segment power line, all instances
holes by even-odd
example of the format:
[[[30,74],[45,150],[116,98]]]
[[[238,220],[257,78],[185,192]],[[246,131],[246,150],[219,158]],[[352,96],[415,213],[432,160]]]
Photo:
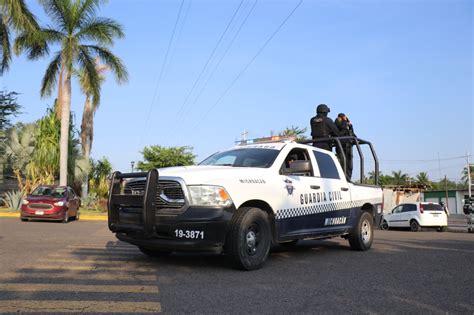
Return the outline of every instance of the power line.
[[[148,128],[149,123],[153,106],[153,105],[158,94],[159,89],[163,75],[163,71],[164,71],[170,50],[176,31],[177,26],[180,18],[184,2],[184,0],[181,0],[181,2],[178,13],[172,32],[168,45],[162,65],[160,71],[156,87],[155,88],[152,100],[149,107],[148,114],[146,118],[146,120],[143,133],[141,133],[141,138],[139,144],[139,146],[141,146],[143,139],[145,133]]]
[[[224,52],[221,56],[221,57],[216,64],[200,90],[193,102],[192,105],[196,104],[196,103],[206,88],[209,82],[212,78],[223,60],[232,46],[234,42],[238,36],[244,25],[253,11],[257,4],[258,0],[255,0],[252,6],[242,22],[239,27],[237,31],[234,35],[231,41]],[[188,111],[184,113],[183,118],[189,111],[190,107],[188,107]]]
[[[190,0],[189,0],[184,12],[184,16],[180,25],[177,37],[176,36],[175,44],[170,56],[168,66],[164,74],[165,78],[166,77],[168,73],[174,57],[176,53],[180,41],[181,35],[187,20],[192,1]]]
[[[216,101],[208,110],[196,124],[193,129],[197,128],[201,121],[203,121],[208,114],[217,106],[228,92],[246,71],[255,60],[269,43],[285,24],[298,8],[304,0],[300,0],[296,6],[292,10],[288,15],[280,24],[277,28],[265,42],[240,72],[232,81],[219,97]]]
[[[217,42],[203,67],[200,72],[198,76],[194,82],[183,103],[180,107],[178,111],[177,116],[178,118],[180,116],[181,112],[185,107],[191,95],[208,66],[210,62],[227,32],[230,26],[234,20],[243,3],[243,0],[241,0],[239,4],[235,10],[231,18]]]

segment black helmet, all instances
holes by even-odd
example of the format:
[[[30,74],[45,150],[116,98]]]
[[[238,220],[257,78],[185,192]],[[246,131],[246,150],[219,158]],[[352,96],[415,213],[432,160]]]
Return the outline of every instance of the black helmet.
[[[330,108],[325,104],[321,104],[317,106],[317,113],[328,113],[330,112]]]

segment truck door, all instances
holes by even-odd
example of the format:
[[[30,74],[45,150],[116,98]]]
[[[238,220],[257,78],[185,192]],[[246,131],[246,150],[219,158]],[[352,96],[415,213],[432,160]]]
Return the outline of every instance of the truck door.
[[[336,161],[331,155],[315,150],[310,150],[295,148],[288,155],[282,168],[288,168],[292,158],[297,158],[297,160],[307,160],[311,162],[312,168],[312,172],[299,174],[295,173],[285,175],[286,172],[282,171],[280,173],[288,188],[288,193],[292,195],[287,198],[287,207],[278,212],[279,235],[283,237],[288,237],[294,235],[306,235],[317,234],[325,231],[337,229],[347,224],[350,214],[350,194],[346,180],[342,181],[340,177],[344,178],[336,165]]]
[[[341,167],[339,167],[339,162],[334,155],[326,153],[322,150],[312,149],[312,156],[316,170],[315,173],[315,180],[321,181],[321,192],[324,198],[319,205],[321,216],[319,223],[317,227],[326,230],[334,230],[341,229],[348,225],[351,215],[352,208],[351,203],[351,193],[348,183]]]

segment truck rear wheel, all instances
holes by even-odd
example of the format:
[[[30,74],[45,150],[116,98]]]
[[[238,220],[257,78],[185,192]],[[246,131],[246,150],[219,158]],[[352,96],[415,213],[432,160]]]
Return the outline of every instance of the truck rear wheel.
[[[373,237],[373,219],[372,215],[367,212],[363,212],[360,217],[358,223],[350,233],[348,238],[351,249],[361,251],[365,251],[371,248]]]
[[[234,215],[231,221],[225,244],[225,252],[233,266],[238,269],[249,270],[256,270],[263,266],[268,256],[271,243],[271,231],[267,214],[263,211],[257,208],[249,207],[245,207],[239,209]]]

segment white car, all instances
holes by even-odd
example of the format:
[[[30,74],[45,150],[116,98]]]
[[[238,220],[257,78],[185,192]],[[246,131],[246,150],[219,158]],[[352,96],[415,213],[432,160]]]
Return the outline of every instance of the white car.
[[[415,232],[420,230],[422,228],[435,228],[440,232],[446,231],[448,223],[447,215],[439,203],[416,202],[414,203],[407,203],[401,204],[396,207],[389,213],[383,215],[382,229],[387,229],[395,227],[400,228],[406,227]]]

